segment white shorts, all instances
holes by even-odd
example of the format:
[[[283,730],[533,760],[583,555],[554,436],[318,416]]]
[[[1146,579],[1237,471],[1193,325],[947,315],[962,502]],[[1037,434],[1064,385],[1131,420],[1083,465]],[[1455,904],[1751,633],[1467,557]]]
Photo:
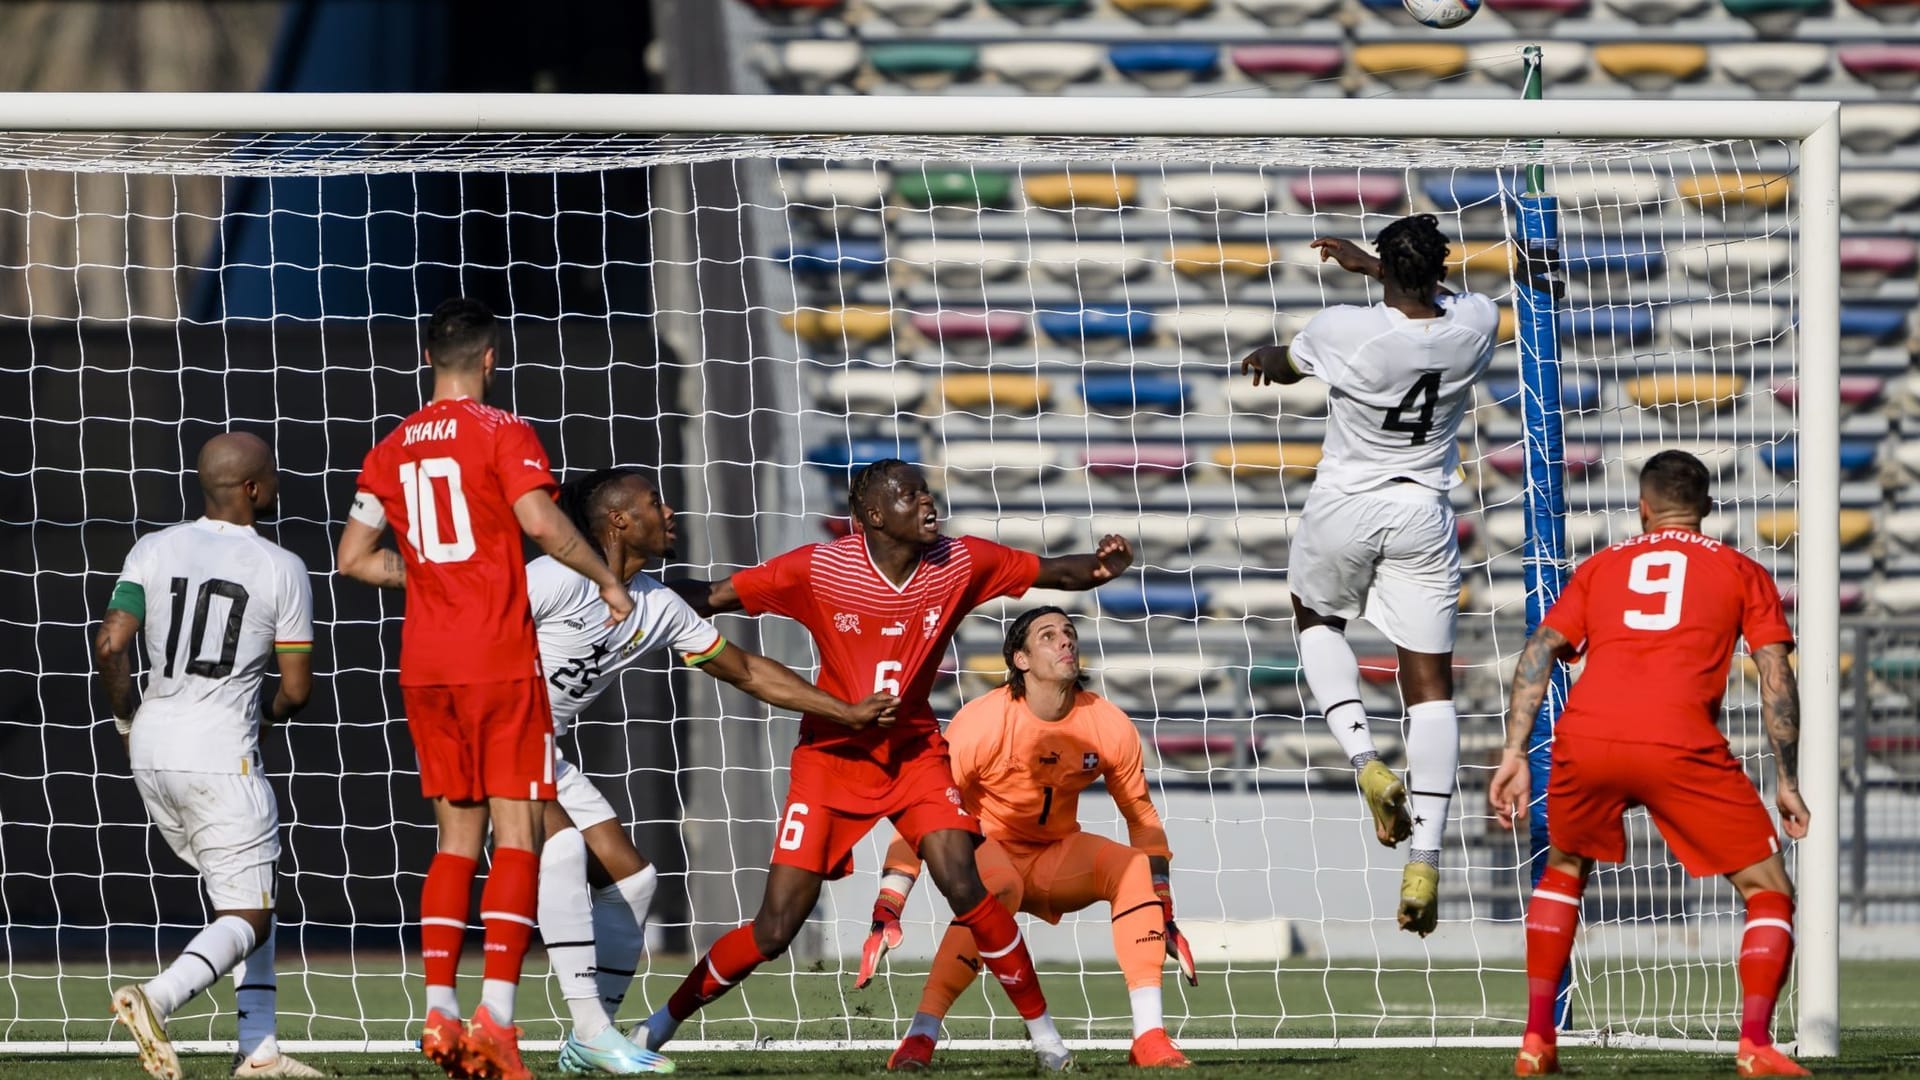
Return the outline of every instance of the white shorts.
[[[1364,617],[1396,646],[1417,653],[1439,654],[1453,651],[1461,574],[1455,514],[1446,495],[1413,485],[1399,484],[1362,494],[1312,492],[1290,551],[1287,586],[1300,603],[1320,615],[1345,619]]]
[[[256,773],[207,773],[136,769],[133,778],[154,824],[173,852],[202,875],[204,888],[215,911],[270,910],[275,904],[278,859],[281,853],[275,796],[265,778]]]
[[[615,810],[593,782],[580,770],[556,751],[555,772],[556,799],[576,828],[583,831],[595,825],[618,818]]]

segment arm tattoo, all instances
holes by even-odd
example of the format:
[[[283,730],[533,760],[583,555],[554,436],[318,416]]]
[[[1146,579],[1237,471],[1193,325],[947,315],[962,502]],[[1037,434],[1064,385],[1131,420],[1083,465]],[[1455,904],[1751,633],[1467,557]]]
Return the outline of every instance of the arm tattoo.
[[[1529,639],[1517,664],[1511,687],[1509,715],[1506,736],[1506,750],[1524,751],[1536,717],[1547,692],[1556,661],[1568,644],[1564,636],[1549,627],[1540,627]]]
[[[397,551],[390,549],[382,549],[381,567],[385,574],[384,586],[395,588],[404,587],[406,578],[404,558]]]
[[[1800,731],[1800,714],[1796,679],[1783,647],[1769,647],[1761,650],[1755,659],[1760,669],[1763,720],[1775,752],[1777,769],[1784,783],[1798,785],[1798,746]]]

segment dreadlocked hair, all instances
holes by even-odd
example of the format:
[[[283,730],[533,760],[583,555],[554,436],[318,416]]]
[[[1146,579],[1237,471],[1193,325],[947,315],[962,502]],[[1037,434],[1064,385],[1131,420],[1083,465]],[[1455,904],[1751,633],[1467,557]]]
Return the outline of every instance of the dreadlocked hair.
[[[1014,664],[1015,653],[1026,650],[1027,640],[1031,627],[1039,618],[1051,614],[1058,614],[1071,620],[1071,616],[1062,608],[1048,605],[1032,609],[1021,614],[1009,625],[1003,644],[1003,655],[1008,671],[1007,685],[1012,699],[1019,700],[1026,696],[1025,678],[1027,674]],[[1077,681],[1079,685],[1085,686],[1086,677],[1083,673]]]
[[[1445,278],[1450,249],[1446,236],[1439,230],[1436,217],[1431,214],[1417,214],[1398,219],[1382,229],[1377,238],[1376,245],[1384,279],[1408,291],[1423,294],[1429,293]]]
[[[899,458],[884,458],[869,463],[853,474],[849,483],[847,502],[849,514],[855,522],[859,521],[869,493],[886,479],[894,469],[909,467],[909,463]]]
[[[597,544],[598,525],[606,511],[605,497],[608,490],[615,482],[631,477],[651,480],[643,469],[629,466],[618,466],[596,470],[562,484],[559,495],[559,504],[584,537]]]

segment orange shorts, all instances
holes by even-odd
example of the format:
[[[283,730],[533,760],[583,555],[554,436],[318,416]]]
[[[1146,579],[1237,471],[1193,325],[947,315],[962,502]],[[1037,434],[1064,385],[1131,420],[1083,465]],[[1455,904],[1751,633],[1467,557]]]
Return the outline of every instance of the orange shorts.
[[[551,801],[555,798],[553,722],[544,678],[531,678],[459,685],[402,686],[402,697],[417,758],[423,796],[464,803],[477,802],[487,798]]]
[[[883,817],[917,850],[925,835],[944,829],[960,829],[979,836],[978,820],[964,809],[945,749],[923,751],[888,769],[869,761],[846,759],[800,747],[792,754],[790,788],[785,807],[776,827],[776,844],[771,861],[836,880],[853,872],[852,850]]]
[[[1095,834],[1076,832],[1052,843],[1038,846],[1004,845],[990,840],[978,849],[977,860],[984,880],[1000,877],[991,865],[1002,857],[1020,880],[1019,910],[1056,925],[1065,914],[1082,910],[1097,902],[1107,902],[1114,917],[1141,906],[1158,905],[1146,856],[1138,849]]]
[[[1553,744],[1547,806],[1550,840],[1562,852],[1602,861],[1619,862],[1626,852],[1622,817],[1632,806],[1645,806],[1671,851],[1691,876],[1702,877],[1728,874],[1760,862],[1779,851],[1778,837],[1772,820],[1739,761],[1725,748],[1693,749],[1595,739],[1561,738]]]

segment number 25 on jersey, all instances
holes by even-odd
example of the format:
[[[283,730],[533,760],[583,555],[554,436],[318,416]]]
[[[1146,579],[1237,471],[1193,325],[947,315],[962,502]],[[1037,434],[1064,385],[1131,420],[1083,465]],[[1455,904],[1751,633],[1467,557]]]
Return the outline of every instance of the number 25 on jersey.
[[[1681,617],[1688,558],[1683,552],[1667,550],[1646,552],[1635,557],[1629,567],[1628,588],[1635,593],[1660,599],[1660,606],[1656,611],[1630,607],[1623,612],[1624,624],[1631,629],[1647,631],[1666,631],[1678,626]],[[1656,577],[1655,571],[1665,571]]]
[[[401,463],[399,470],[408,519],[407,540],[423,561],[437,563],[460,563],[471,557],[476,550],[469,509],[462,488],[460,463],[452,457],[437,457]],[[442,537],[439,507],[443,497],[453,536]]]

